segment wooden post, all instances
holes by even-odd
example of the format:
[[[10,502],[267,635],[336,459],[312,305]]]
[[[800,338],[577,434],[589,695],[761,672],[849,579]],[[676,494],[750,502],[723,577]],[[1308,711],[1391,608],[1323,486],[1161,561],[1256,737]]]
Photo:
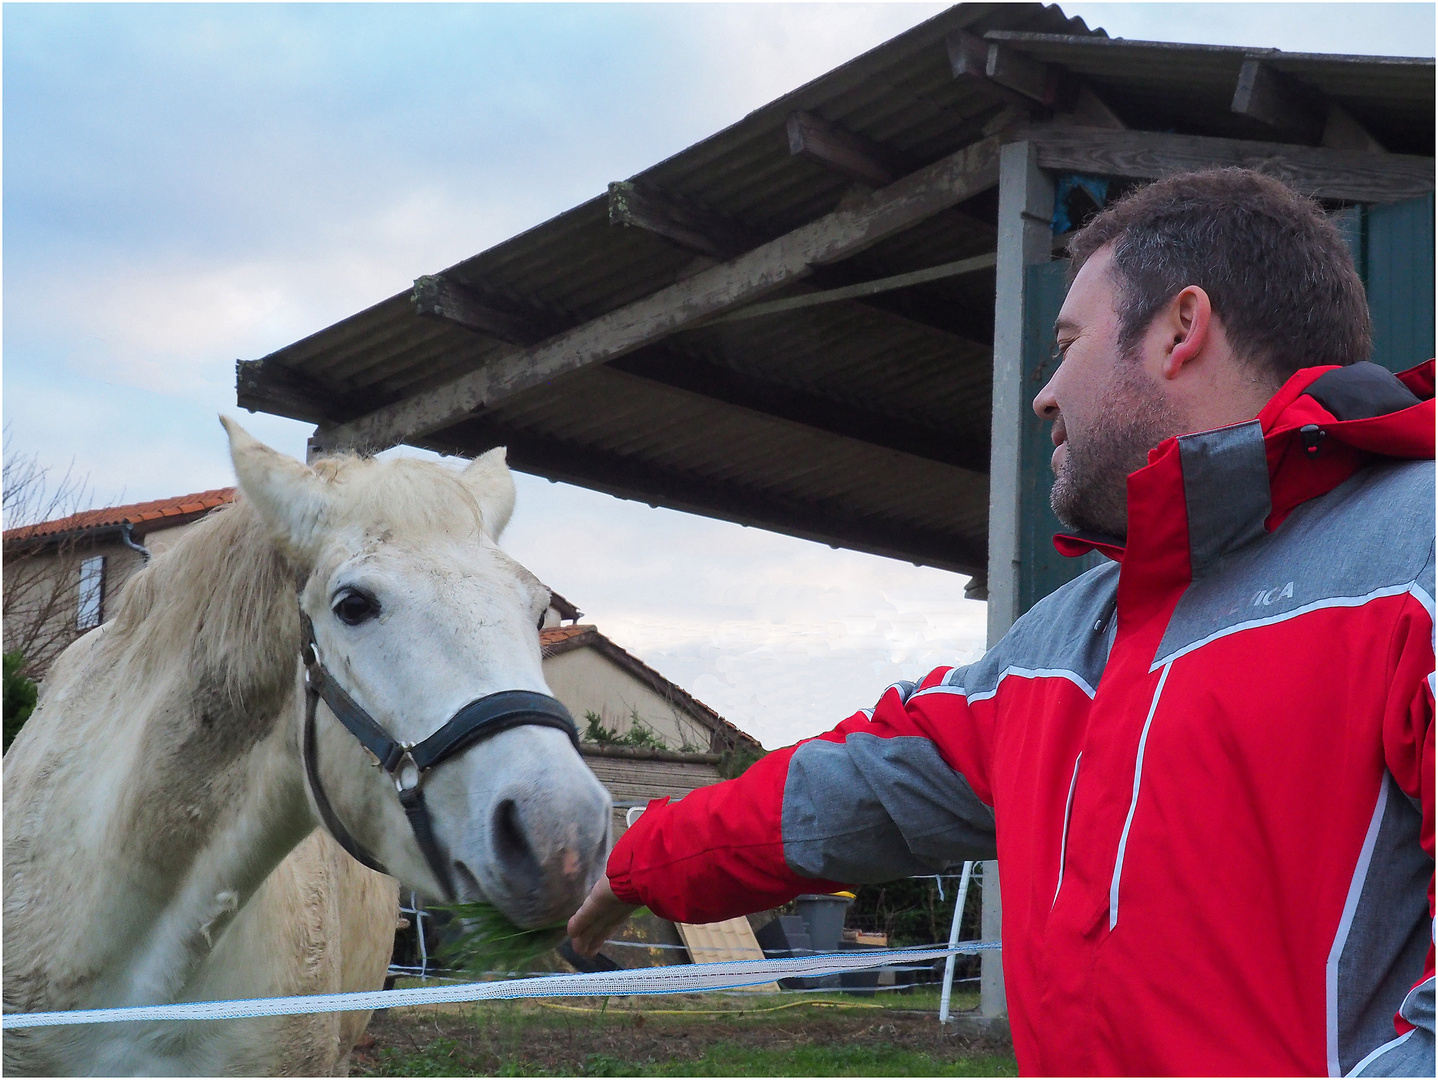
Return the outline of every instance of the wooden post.
[[[1029,141],[1003,145],[1000,157],[989,522],[987,639],[990,646],[997,644],[1021,612],[1020,572],[1024,555],[1021,545],[1023,514],[1020,477],[1025,412],[1031,408],[1031,392],[1023,376],[1027,267],[1051,260],[1054,184],[1039,167],[1036,149]],[[982,958],[981,1011],[986,1017],[1007,1015],[1000,954],[985,953]],[[982,938],[992,941],[1001,934],[997,862],[984,864]]]

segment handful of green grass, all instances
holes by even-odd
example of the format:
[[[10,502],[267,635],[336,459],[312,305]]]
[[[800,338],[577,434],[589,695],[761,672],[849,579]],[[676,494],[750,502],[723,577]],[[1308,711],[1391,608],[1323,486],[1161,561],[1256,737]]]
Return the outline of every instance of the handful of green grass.
[[[519,970],[539,956],[558,945],[566,937],[566,926],[563,922],[537,929],[523,929],[517,926],[495,906],[485,901],[437,906],[437,910],[449,911],[460,922],[461,930],[458,937],[440,946],[440,958],[448,966],[472,973],[494,970]]]

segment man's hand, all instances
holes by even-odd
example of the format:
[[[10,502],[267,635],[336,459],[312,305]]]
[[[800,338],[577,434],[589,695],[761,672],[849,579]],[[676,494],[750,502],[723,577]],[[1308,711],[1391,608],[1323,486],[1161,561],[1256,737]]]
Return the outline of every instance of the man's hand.
[[[618,899],[610,888],[607,875],[601,876],[579,909],[570,919],[567,928],[573,946],[578,953],[586,957],[594,957],[606,939],[638,907]]]

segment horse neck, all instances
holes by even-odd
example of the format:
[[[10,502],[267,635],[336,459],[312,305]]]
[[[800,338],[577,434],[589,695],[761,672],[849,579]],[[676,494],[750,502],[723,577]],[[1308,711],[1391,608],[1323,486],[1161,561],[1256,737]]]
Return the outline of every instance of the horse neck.
[[[98,850],[91,848],[111,889],[105,905],[128,906],[129,956],[110,971],[116,982],[102,994],[112,999],[163,1000],[183,987],[230,919],[290,849],[316,825],[304,794],[297,725],[298,620],[294,566],[269,539],[254,512],[244,503],[215,515],[134,578],[122,594],[105,649],[113,685],[134,699],[110,701],[113,762],[96,789],[118,794],[108,806],[95,805],[92,820],[110,820]]]

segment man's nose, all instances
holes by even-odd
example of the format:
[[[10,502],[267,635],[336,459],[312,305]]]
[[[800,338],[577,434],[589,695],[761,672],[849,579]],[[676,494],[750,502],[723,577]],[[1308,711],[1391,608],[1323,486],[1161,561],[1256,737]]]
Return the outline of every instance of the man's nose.
[[[1033,400],[1032,407],[1037,416],[1042,420],[1051,422],[1057,419],[1059,412],[1058,404],[1052,390],[1052,378],[1039,392]]]

